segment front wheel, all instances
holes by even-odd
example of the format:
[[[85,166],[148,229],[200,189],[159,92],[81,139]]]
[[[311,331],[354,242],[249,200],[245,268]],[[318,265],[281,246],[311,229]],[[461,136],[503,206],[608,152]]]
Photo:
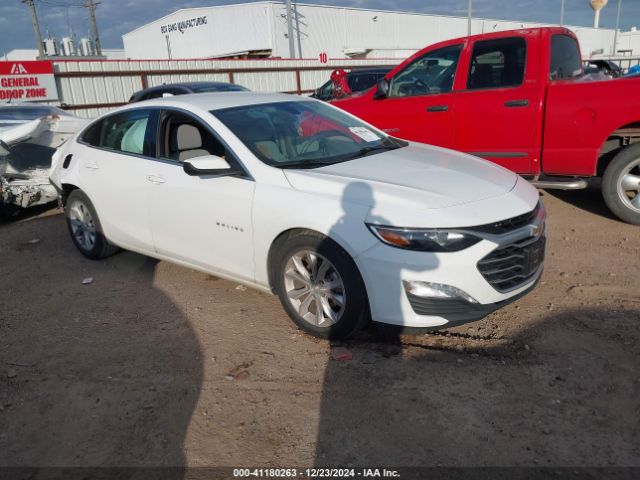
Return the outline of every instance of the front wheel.
[[[88,258],[95,259],[100,259],[111,255],[116,252],[118,248],[110,244],[102,232],[100,221],[94,207],[86,194],[80,190],[73,190],[68,197],[65,206],[65,215],[69,231],[73,242],[79,251]]]
[[[290,317],[300,328],[317,337],[333,339],[347,338],[363,327],[369,320],[369,310],[365,286],[355,263],[346,251],[330,239],[314,232],[302,232],[291,235],[279,250],[276,277],[276,290],[283,307]]]
[[[617,217],[626,222],[633,224],[640,225],[640,143],[622,149],[613,159],[605,171],[602,182],[602,191],[605,202],[609,208]]]

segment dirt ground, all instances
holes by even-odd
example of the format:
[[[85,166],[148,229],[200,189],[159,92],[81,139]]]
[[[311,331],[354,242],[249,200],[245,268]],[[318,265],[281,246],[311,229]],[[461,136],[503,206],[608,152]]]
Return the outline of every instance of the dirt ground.
[[[134,466],[153,465],[230,466],[395,465],[601,466],[640,466],[640,227],[627,226],[608,215],[595,189],[580,192],[543,194],[548,211],[548,256],[543,280],[532,294],[483,320],[444,332],[401,338],[401,344],[377,341],[369,331],[344,344],[354,355],[351,361],[331,360],[331,345],[298,332],[284,314],[276,298],[207,275],[126,252],[97,263],[84,258],[74,249],[59,211],[0,225],[0,466]]]

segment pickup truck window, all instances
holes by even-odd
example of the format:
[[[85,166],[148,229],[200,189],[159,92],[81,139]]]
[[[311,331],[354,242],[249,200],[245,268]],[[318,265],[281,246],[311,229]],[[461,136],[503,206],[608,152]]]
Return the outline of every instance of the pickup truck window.
[[[573,38],[566,35],[559,34],[552,36],[551,43],[551,55],[549,80],[558,80],[579,77],[582,73],[582,68],[581,57],[577,41]]]
[[[478,41],[474,44],[467,86],[469,90],[510,87],[521,85],[523,81],[526,62],[526,41],[520,37],[514,37],[484,41]]]
[[[450,92],[453,87],[456,69],[463,45],[454,45],[427,53],[412,62],[392,79],[388,97],[398,97],[424,95]]]

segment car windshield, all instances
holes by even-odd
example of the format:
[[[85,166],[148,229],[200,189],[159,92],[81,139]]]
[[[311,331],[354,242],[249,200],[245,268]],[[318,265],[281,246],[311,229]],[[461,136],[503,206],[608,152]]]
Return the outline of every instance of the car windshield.
[[[292,101],[252,105],[216,110],[210,112],[227,126],[256,156],[266,164],[281,168],[314,168],[333,164],[406,146],[406,142],[389,137],[335,108],[316,101]]]
[[[245,87],[238,85],[230,84],[226,85],[223,84],[219,85],[195,86],[191,88],[194,93],[203,93],[218,92],[241,91],[248,91]]]

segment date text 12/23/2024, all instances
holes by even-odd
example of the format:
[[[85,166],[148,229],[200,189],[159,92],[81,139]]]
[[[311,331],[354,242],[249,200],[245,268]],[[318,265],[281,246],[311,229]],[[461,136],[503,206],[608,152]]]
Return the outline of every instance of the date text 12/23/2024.
[[[308,468],[304,469],[288,468],[242,468],[233,470],[233,477],[236,478],[335,478],[400,478],[400,473],[396,470],[381,468]]]

